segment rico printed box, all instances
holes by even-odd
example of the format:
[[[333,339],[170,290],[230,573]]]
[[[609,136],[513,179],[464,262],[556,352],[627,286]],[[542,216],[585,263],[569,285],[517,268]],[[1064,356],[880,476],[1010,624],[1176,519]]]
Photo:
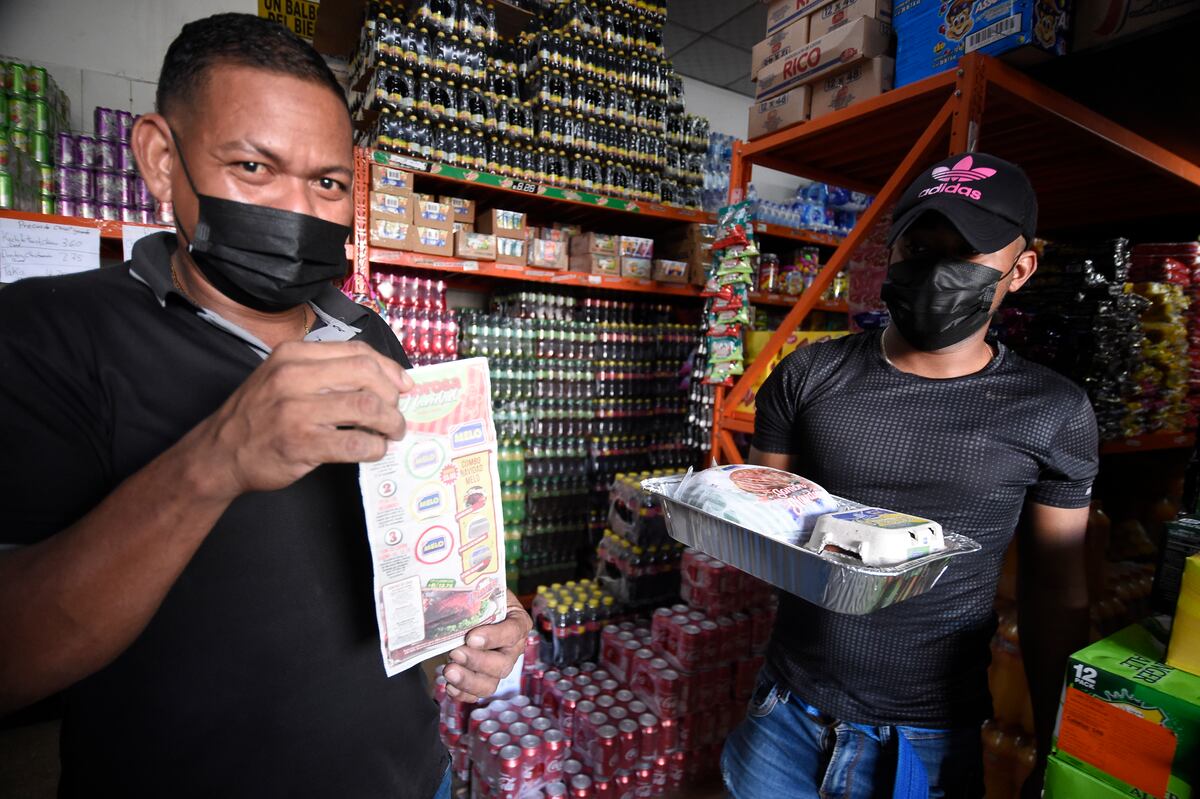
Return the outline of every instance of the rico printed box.
[[[1163,664],[1165,633],[1150,621],[1131,626],[1078,652],[1069,659],[1053,754],[1066,764],[1123,791],[1124,795],[1153,799],[1194,797],[1200,785],[1200,677]]]
[[[493,423],[488,360],[475,358],[408,370],[415,386],[400,397],[399,407],[407,422],[405,438],[390,443],[383,460],[359,465],[359,481],[374,572],[374,596],[382,657],[388,677],[424,660],[462,645],[466,634],[476,627],[502,620],[506,614],[504,533],[496,431]]]
[[[765,135],[784,129],[808,119],[811,97],[811,88],[807,86],[800,86],[792,90],[773,98],[751,104],[749,109],[748,132],[748,139],[753,140]]]
[[[760,72],[756,87],[756,101],[760,102],[778,96],[845,68],[859,61],[887,54],[891,46],[891,26],[872,18],[864,17],[814,40],[791,56],[776,62]]]
[[[976,52],[994,56],[1005,55],[1005,60],[1028,64],[1066,53],[1071,4],[1070,0],[1047,3],[1040,0],[950,0],[907,0],[896,5],[893,20],[897,33],[896,86],[902,86],[955,67],[964,55]]]
[[[756,80],[760,71],[776,61],[787,57],[809,42],[809,22],[807,18],[803,18],[772,34],[754,46],[752,53],[751,80]]]
[[[836,29],[863,17],[871,17],[884,22],[891,22],[893,6],[892,0],[837,0],[811,13],[808,18],[810,39],[816,39]]]
[[[867,99],[876,97],[892,88],[894,77],[894,59],[887,57],[880,57],[859,62],[848,69],[820,80],[811,85],[812,95],[809,118],[815,120],[835,111],[848,107]]]

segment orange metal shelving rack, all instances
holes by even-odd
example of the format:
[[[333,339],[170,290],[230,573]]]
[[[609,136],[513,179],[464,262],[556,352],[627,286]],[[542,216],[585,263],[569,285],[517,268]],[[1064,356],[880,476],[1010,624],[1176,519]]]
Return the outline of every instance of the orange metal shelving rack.
[[[732,433],[753,433],[754,415],[736,412],[734,399],[749,391],[798,325],[816,308],[820,297],[876,225],[885,223],[897,197],[924,166],[949,154],[982,149],[1022,165],[1038,191],[1042,232],[1104,230],[1104,226],[1141,224],[1152,218],[1167,216],[1183,220],[1200,216],[1200,166],[1174,154],[991,57],[973,54],[961,60],[958,68],[892,91],[830,115],[752,141],[735,143],[730,184],[732,197],[743,197],[754,164],[876,195],[874,201],[786,317],[765,348],[730,390],[719,389],[715,400],[712,457],[727,464],[743,461]]]

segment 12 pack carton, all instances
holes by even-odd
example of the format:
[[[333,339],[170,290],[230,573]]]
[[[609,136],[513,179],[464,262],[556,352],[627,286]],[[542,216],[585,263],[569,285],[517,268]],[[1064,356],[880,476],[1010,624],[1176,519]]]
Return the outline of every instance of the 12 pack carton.
[[[828,114],[880,95],[892,88],[894,79],[894,59],[882,56],[877,58],[861,61],[847,69],[814,82],[811,86],[812,91],[809,118],[815,120]]]
[[[1069,659],[1053,754],[1064,763],[1126,793],[1146,799],[1190,799],[1200,787],[1200,677],[1164,664],[1165,644],[1163,631],[1151,622],[1133,625],[1076,653]]]
[[[1071,0],[1058,0],[1052,3],[1035,0],[899,0],[894,7],[893,21],[897,34],[896,86],[902,86],[955,67],[963,56],[975,52],[995,56],[1010,53],[1009,60],[1031,62],[1066,53]]]

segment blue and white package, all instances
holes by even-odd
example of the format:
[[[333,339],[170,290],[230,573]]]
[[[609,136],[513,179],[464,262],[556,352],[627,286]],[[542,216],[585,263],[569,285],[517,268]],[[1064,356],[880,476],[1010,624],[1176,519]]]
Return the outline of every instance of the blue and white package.
[[[897,0],[893,21],[897,36],[895,85],[899,87],[955,67],[962,57],[974,51],[995,56],[1028,46],[1029,59],[1034,60],[1066,53],[1071,0]]]
[[[729,465],[689,473],[680,485],[673,499],[762,535],[793,544],[802,544],[820,516],[837,510],[840,503],[819,485],[792,473],[767,467],[750,465]]]

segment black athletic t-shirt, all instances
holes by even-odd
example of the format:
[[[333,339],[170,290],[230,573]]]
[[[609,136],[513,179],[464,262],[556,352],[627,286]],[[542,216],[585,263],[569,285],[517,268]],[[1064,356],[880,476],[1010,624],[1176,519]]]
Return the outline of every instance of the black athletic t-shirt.
[[[382,662],[375,617],[371,564],[355,465],[327,465],[283,490],[243,495],[232,503],[192,558],[143,632],[115,661],[65,691],[60,797],[356,797],[386,799],[429,799],[435,793],[448,760],[437,734],[437,712],[419,667],[388,679]],[[130,264],[62,278],[23,280],[0,293],[0,544],[32,544],[65,529],[214,410],[262,363],[263,354],[198,312],[172,289],[166,260],[174,240],[158,235],[139,241]],[[402,349],[384,322],[331,289],[315,301],[330,320],[309,337],[341,331],[406,364]]]
[[[989,642],[995,628],[993,605],[1002,561],[1026,501],[1070,509],[1087,506],[1098,463],[1096,423],[1084,390],[1047,368],[1024,360],[1000,344],[993,360],[981,372],[957,379],[933,380],[901,372],[884,359],[877,330],[797,350],[774,370],[757,396],[755,447],[761,451],[798,455],[798,471],[833,493],[856,501],[929,518],[982,544],[982,552],[956,557],[932,591],[869,615],[853,616],[830,612],[784,593],[767,663],[795,695],[832,716],[849,722],[947,728],[978,723],[992,714],[986,672],[990,659]]]

